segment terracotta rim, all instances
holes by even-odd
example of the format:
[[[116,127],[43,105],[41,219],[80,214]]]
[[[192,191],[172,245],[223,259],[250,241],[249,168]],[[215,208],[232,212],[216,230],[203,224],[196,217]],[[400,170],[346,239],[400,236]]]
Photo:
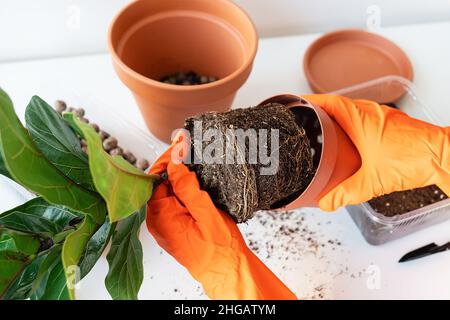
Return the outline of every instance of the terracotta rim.
[[[193,86],[182,86],[167,84],[161,82],[144,76],[135,71],[126,65],[119,56],[115,48],[112,43],[112,37],[111,37],[115,23],[119,17],[137,2],[147,0],[135,0],[124,7],[114,16],[108,30],[108,45],[110,53],[117,64],[124,72],[144,83],[162,89],[176,92],[199,91],[219,86],[225,83],[230,82],[241,75],[253,62],[256,56],[258,45],[258,34],[254,23],[248,14],[239,6],[233,2],[228,0],[214,0],[229,4],[233,6],[245,16],[252,27],[253,31],[254,41],[253,47],[251,49],[251,53],[240,67],[227,76],[211,83]]]
[[[377,34],[358,29],[343,29],[328,33],[327,33],[315,40],[308,48],[303,59],[303,69],[307,79],[311,87],[315,93],[329,93],[329,91],[324,89],[316,80],[314,75],[311,71],[309,65],[312,58],[315,54],[321,48],[322,44],[331,38],[335,38],[344,35],[349,35],[369,37],[388,44],[397,51],[398,55],[402,56],[402,63],[405,67],[406,73],[401,75],[403,77],[411,81],[413,78],[413,68],[410,60],[406,54],[397,44],[386,38]],[[379,50],[384,53],[389,52],[382,48]],[[342,89],[344,88],[337,88],[333,91]],[[389,54],[389,58],[393,55]]]
[[[317,198],[324,189],[330,180],[334,170],[337,159],[337,136],[335,127],[333,121],[325,111],[321,108],[312,104],[308,101],[298,96],[290,94],[284,94],[282,95],[274,96],[260,103],[261,106],[268,103],[280,103],[285,105],[290,108],[299,107],[311,108],[316,114],[320,124],[323,138],[320,160],[317,166],[315,174],[307,188],[294,200],[284,205],[283,208],[288,209],[298,208],[300,206],[316,206]]]

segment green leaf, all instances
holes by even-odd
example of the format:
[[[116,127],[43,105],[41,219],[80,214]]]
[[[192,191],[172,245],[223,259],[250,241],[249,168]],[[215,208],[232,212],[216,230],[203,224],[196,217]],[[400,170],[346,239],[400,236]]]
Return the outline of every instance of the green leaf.
[[[80,267],[80,279],[82,279],[89,273],[101,256],[104,251],[115,228],[115,224],[111,225],[109,221],[105,221],[105,222],[92,237],[87,244],[84,254],[81,260]]]
[[[24,300],[30,298],[32,290],[33,284],[36,278],[38,273],[39,267],[44,259],[45,259],[46,255],[38,257],[29,264],[28,265],[21,274],[14,282],[9,288],[3,298],[6,300]]]
[[[64,242],[67,237],[72,233],[76,231],[75,227],[67,227],[66,229],[61,232],[55,235],[54,235],[52,239],[54,243],[60,243]],[[83,219],[80,220],[80,221],[81,222]],[[77,224],[79,223],[78,221]]]
[[[63,116],[67,121],[78,128],[82,133],[88,144],[89,161],[91,173],[97,190],[106,202],[109,216],[111,222],[116,222],[129,216],[138,210],[147,203],[151,196],[154,182],[159,179],[159,175],[146,175],[120,157],[113,157],[104,151],[102,146],[102,142],[99,136],[92,127],[76,118],[73,114],[69,113]]]
[[[143,256],[142,247],[139,238],[139,233],[140,227],[145,219],[146,213],[146,206],[131,216],[117,223],[116,229],[112,237],[112,245],[107,257],[109,265],[109,271],[105,281],[107,289],[113,299],[118,300],[136,300],[141,285],[143,280]]]
[[[99,229],[100,225],[95,223],[89,216],[86,216],[83,222],[76,231],[67,236],[63,245],[62,254],[62,260],[68,284],[70,298],[75,300],[75,292],[74,288],[77,281],[79,280],[80,276],[79,264],[88,243],[97,230]]]
[[[40,298],[40,300],[69,300],[70,298],[69,291],[66,284],[66,279],[65,272],[62,261],[59,261],[56,265],[51,271],[48,277],[46,289],[44,293]]]
[[[15,299],[13,300],[31,298],[32,300],[61,299],[69,299],[69,297],[64,270],[62,264],[61,255],[62,245],[58,244],[43,253],[40,253],[38,257],[26,267],[22,273],[10,287],[3,299]]]
[[[23,271],[29,262],[27,256],[19,253],[7,251],[0,251],[0,265],[1,269],[0,276],[0,301],[8,289],[20,275]]]
[[[61,258],[61,245],[57,245],[50,249],[41,263],[36,278],[33,283],[32,290],[30,298],[33,300],[69,300],[69,292],[67,286],[66,278]]]
[[[11,230],[1,227],[0,230],[0,252],[3,251],[17,252],[27,256],[33,255],[37,253],[39,249],[41,243],[39,237],[25,233]]]
[[[13,179],[8,171],[4,162],[3,157],[1,151],[0,152],[0,174],[10,179]]]
[[[9,288],[22,273],[29,263],[35,258],[40,246],[40,240],[36,236],[1,228],[0,229],[0,299],[3,299],[3,297]]]
[[[52,205],[47,202],[42,198],[38,197],[27,202],[26,203],[15,208],[0,214],[0,225],[10,229],[39,234],[43,236],[51,237],[60,232],[68,225],[70,221],[83,215],[74,212],[64,207]]]
[[[90,190],[95,191],[91,175],[89,169],[88,159],[82,150],[79,139],[68,124],[61,117],[54,109],[38,96],[33,96],[27,107],[25,115],[26,125],[33,140],[37,146],[51,163],[56,166],[59,170],[72,180]]]
[[[106,210],[104,202],[99,195],[78,185],[72,180],[67,177],[52,164],[48,160],[36,146],[29,134],[15,114],[12,102],[6,93],[0,89],[0,151],[3,155],[7,170],[16,181],[25,187],[41,195],[44,199],[50,203],[65,206],[73,210],[90,215],[97,223],[103,223]]]

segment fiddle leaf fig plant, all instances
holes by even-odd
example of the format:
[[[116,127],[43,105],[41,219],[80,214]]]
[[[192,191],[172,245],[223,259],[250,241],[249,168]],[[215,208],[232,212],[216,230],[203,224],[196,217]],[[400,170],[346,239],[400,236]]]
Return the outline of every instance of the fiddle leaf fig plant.
[[[103,253],[111,239],[112,245],[107,257],[110,269],[105,281],[106,286],[113,299],[136,299],[143,279],[143,264],[142,247],[138,238],[141,225],[145,219],[146,204],[152,193],[154,183],[159,179],[159,175],[146,175],[119,156],[111,156],[102,150],[100,137],[92,127],[79,120],[75,115],[68,113],[63,117],[39,97],[34,96],[27,107],[25,115],[25,128],[15,113],[12,101],[6,93],[0,89],[0,174],[16,182],[37,196],[17,207],[0,214],[0,299],[29,299],[38,300],[55,299],[59,300],[76,298],[75,284],[89,273]],[[87,142],[89,156],[83,152],[80,142],[81,137]]]
[[[129,216],[139,210],[142,206],[151,196],[153,188],[153,182],[160,177],[156,175],[146,175],[141,171],[126,161],[120,156],[111,156],[103,150],[101,138],[91,126],[83,122],[77,118],[71,113],[64,115],[65,119],[74,127],[76,131],[81,133],[88,142],[89,164],[96,189],[106,201],[110,222],[116,222]],[[121,186],[130,186],[130,188],[121,188]]]
[[[95,192],[96,190],[93,184],[92,177],[89,168],[88,159],[87,155],[83,153],[78,137],[61,117],[59,114],[49,107],[47,103],[38,97],[33,97],[25,112],[25,118],[28,131],[36,145],[50,162],[68,177],[87,189]]]

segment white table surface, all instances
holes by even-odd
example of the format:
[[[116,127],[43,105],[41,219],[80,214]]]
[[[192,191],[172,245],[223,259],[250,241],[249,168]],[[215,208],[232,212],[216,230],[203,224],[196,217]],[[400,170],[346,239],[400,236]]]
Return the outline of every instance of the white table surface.
[[[443,243],[450,240],[450,221],[440,224],[393,242],[380,246],[371,246],[366,242],[344,208],[332,214],[322,212],[318,209],[304,209],[296,211],[289,223],[294,224],[296,219],[304,217],[309,229],[316,230],[318,241],[337,240],[343,244],[333,251],[331,246],[326,246],[314,254],[298,247],[292,253],[280,252],[270,258],[262,257],[272,270],[301,298],[323,297],[328,299],[429,298],[450,299],[450,253],[442,253],[434,256],[404,264],[397,263],[398,259],[410,250],[431,242]],[[18,114],[23,115],[26,104],[35,93],[50,102],[60,98],[72,103],[71,96],[90,104],[105,112],[105,118],[97,121],[103,127],[111,127],[108,114],[114,112],[144,131],[145,126],[130,94],[114,74],[108,54],[67,58],[0,64],[0,86],[9,93],[15,103]],[[415,74],[414,82],[423,101],[446,123],[450,124],[450,111],[447,100],[450,81],[450,43],[444,39],[450,32],[450,22],[443,23],[396,27],[383,29],[381,33],[394,41],[403,48],[412,60]],[[252,75],[237,96],[234,106],[251,106],[277,93],[306,93],[310,92],[301,67],[302,56],[308,45],[319,35],[302,35],[280,38],[262,39]],[[140,299],[186,299],[205,298],[199,286],[178,263],[161,250],[143,225],[141,235],[144,251],[145,278],[139,295]],[[107,272],[107,263],[104,255],[92,271],[79,285],[78,299],[108,299],[109,295],[104,286],[104,278]],[[0,185],[0,210],[5,210],[21,203],[22,199],[3,182]],[[264,233],[264,229],[256,220],[241,228],[247,232],[253,232],[261,243],[276,243],[276,239]],[[371,276],[379,276],[379,285],[374,287]],[[120,138],[128,132],[118,132],[111,128],[112,132]],[[162,151],[161,145],[156,145],[157,150]],[[89,106],[85,105],[87,112],[89,118]]]

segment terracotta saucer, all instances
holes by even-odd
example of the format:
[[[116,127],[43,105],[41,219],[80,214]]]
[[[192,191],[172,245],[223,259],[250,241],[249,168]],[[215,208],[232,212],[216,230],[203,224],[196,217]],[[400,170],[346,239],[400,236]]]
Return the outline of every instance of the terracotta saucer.
[[[312,90],[317,93],[327,93],[388,75],[397,75],[412,80],[413,76],[412,64],[406,54],[394,43],[378,35],[366,31],[349,29],[351,30],[342,30],[326,34],[318,39],[308,48],[303,60],[304,71]],[[396,88],[381,93],[376,93],[377,102],[393,102],[398,99],[404,94],[404,89]],[[375,100],[374,97],[368,96],[363,98]]]

